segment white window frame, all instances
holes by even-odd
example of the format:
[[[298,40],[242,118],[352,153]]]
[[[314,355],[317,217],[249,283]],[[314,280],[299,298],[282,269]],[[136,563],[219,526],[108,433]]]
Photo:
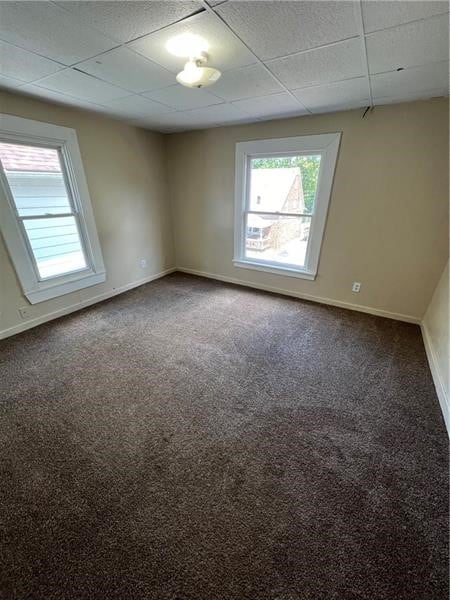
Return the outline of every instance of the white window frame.
[[[35,264],[35,260],[16,210],[7,179],[0,161],[0,229],[26,298],[33,304],[44,301],[106,281],[106,274],[88,189],[83,167],[76,133],[74,129],[4,114],[0,114],[0,141],[7,143],[20,143],[38,146],[51,147],[57,150],[62,161],[62,167],[79,230],[87,265],[85,269],[45,279],[40,278]]]
[[[339,133],[300,136],[276,139],[267,139],[236,143],[235,184],[235,209],[234,266],[307,279],[313,280],[316,278],[331,192],[341,136]],[[285,265],[265,260],[245,258],[246,215],[250,208],[250,159],[257,158],[293,156],[320,154],[321,158],[314,210],[311,219],[310,231],[304,267]]]

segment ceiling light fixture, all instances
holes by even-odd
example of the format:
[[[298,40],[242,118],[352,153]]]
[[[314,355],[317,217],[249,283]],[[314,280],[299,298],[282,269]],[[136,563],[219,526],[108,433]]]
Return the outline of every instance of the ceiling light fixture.
[[[221,76],[221,72],[215,68],[202,66],[207,62],[207,57],[205,53],[203,53],[199,56],[191,58],[185,65],[184,70],[177,74],[176,78],[179,83],[187,87],[194,88],[200,88],[209,86],[215,83]]]
[[[200,88],[209,86],[215,83],[221,76],[221,72],[213,67],[208,67],[204,66],[209,58],[206,52],[209,48],[208,42],[203,38],[195,34],[188,33],[184,33],[170,39],[166,44],[166,49],[175,56],[188,58],[183,70],[176,77],[177,81],[184,86],[192,88]]]

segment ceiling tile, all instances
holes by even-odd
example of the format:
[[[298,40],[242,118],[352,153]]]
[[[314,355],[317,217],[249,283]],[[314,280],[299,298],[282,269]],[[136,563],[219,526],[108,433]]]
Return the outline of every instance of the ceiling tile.
[[[120,114],[132,117],[142,117],[171,112],[173,109],[164,105],[138,95],[134,95],[123,98],[104,102],[103,105],[116,114]]]
[[[444,90],[441,88],[437,88],[439,89],[426,91],[418,92],[408,95],[401,94],[389,96],[382,97],[380,98],[374,97],[373,101],[374,105],[378,105],[395,104],[403,102],[410,102],[418,100],[427,100],[438,97],[448,96],[448,90]]]
[[[202,9],[202,3],[197,0],[161,0],[139,1],[74,1],[57,2],[60,6],[78,16],[105,34],[123,43],[170,25]]]
[[[409,68],[399,72],[389,72],[371,76],[371,81],[373,96],[378,98],[388,96],[406,96],[430,90],[442,89],[448,92],[449,78],[449,63],[446,61],[438,63],[434,63],[424,66]]]
[[[61,70],[63,66],[51,60],[42,57],[7,43],[0,41],[0,75],[11,77],[24,81],[22,82],[29,82],[51,74]]]
[[[153,123],[153,120],[149,119],[144,119],[127,119],[125,122],[132,126],[152,131],[166,134],[173,133],[178,133],[186,130],[182,127],[165,126]]]
[[[223,100],[204,90],[193,88],[192,89],[176,84],[161,90],[145,93],[145,96],[156,101],[161,102],[178,110],[187,110],[222,103]]]
[[[217,83],[214,86],[214,94],[228,101],[260,96],[266,95],[278,92],[283,89],[278,83],[260,64],[245,67],[224,73]]]
[[[442,16],[431,18],[425,21],[419,21],[375,33],[366,37],[368,60],[370,73],[376,73],[393,70],[400,67],[410,67],[443,60],[448,60],[449,52],[449,41],[448,18],[446,14]]]
[[[78,99],[69,96],[46,88],[41,87],[35,84],[27,84],[21,86],[20,90],[27,93],[42,99],[60,101],[58,102],[67,103],[77,101]]]
[[[158,115],[144,119],[140,119],[135,121],[141,126],[160,131],[189,130],[240,122],[247,122],[251,120],[249,116],[231,104],[223,104],[189,111]]]
[[[338,102],[333,104],[319,105],[311,109],[312,114],[332,113],[337,112],[359,109],[366,109],[370,104],[369,98],[364,100],[358,100],[352,101]]]
[[[142,117],[137,119],[132,119],[133,123],[141,127],[145,127],[157,131],[169,131],[193,129],[197,126],[189,116],[189,112],[175,112],[168,114],[160,114],[145,118]]]
[[[304,88],[293,92],[306,107],[313,112],[319,112],[354,108],[360,106],[366,106],[370,104],[369,95],[369,87],[366,77],[360,77],[354,79],[323,85]]]
[[[286,114],[306,114],[307,112],[296,100],[286,92],[282,93],[236,101],[232,104],[251,116],[256,118],[267,117],[282,116]]]
[[[218,7],[217,11],[241,38],[263,60],[283,56],[348,38],[357,35],[358,31],[355,19],[354,2],[350,1],[282,1],[273,2],[252,0],[250,1],[228,2]]]
[[[48,89],[39,86],[35,84],[26,84],[20,87],[19,92],[26,93],[38,98],[74,107],[84,108],[99,111],[102,107],[93,103]]]
[[[389,27],[407,23],[416,20],[447,12],[449,9],[449,1],[421,0],[362,0],[362,7],[364,26],[365,32],[371,32]]]
[[[76,15],[72,15],[49,2],[13,1],[0,3],[0,39],[67,65],[83,60],[112,48],[117,44],[98,32],[91,30]]]
[[[355,39],[339,43],[332,46],[305,52],[268,62],[268,67],[290,90],[315,84],[332,82],[364,75],[366,71],[359,39]]]
[[[38,82],[39,86],[76,97],[87,101],[101,104],[106,101],[129,95],[127,91],[99,80],[89,75],[84,74],[72,69],[67,69],[56,74],[41,80]]]
[[[218,125],[233,122],[237,122],[250,119],[248,115],[237,107],[228,103],[216,105],[200,109],[191,110],[184,113],[195,123],[207,125],[210,124],[216,124]]]
[[[209,43],[208,55],[209,59],[209,64],[223,71],[250,64],[255,63],[255,58],[246,48],[228,29],[218,18],[211,14],[203,13],[189,18],[181,22],[132,42],[128,46],[174,73],[178,73],[183,67],[187,59],[173,56],[166,49],[166,43],[170,38],[187,32],[201,36]]]
[[[0,76],[0,87],[8,89],[9,88],[13,89],[23,85],[23,81],[13,78],[1,75]]]
[[[175,80],[173,75],[158,65],[124,47],[121,47],[84,62],[77,65],[77,69],[95,76],[108,82],[122,87],[133,92],[141,92],[153,90],[168,86]]]

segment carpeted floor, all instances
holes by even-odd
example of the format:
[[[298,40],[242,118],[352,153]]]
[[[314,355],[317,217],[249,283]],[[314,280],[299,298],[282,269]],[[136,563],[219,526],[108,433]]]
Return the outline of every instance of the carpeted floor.
[[[446,435],[418,327],[412,325],[176,274],[0,343],[2,404],[0,427],[1,469],[1,598],[40,600],[102,599],[139,600],[358,600],[446,600],[448,596],[447,557],[448,469]]]

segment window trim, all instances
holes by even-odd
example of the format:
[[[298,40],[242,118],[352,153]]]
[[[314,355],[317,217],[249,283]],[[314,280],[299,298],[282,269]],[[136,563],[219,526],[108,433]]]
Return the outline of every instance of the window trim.
[[[72,206],[77,216],[76,221],[78,226],[87,264],[87,268],[64,275],[41,279],[34,265],[35,260],[16,214],[16,209],[4,171],[0,164],[0,229],[26,298],[33,304],[47,300],[106,281],[106,274],[90,198],[75,130],[57,125],[22,118],[0,113],[0,141],[8,143],[18,143],[57,148],[62,160],[62,170],[67,184]]]
[[[284,138],[256,140],[236,143],[235,170],[235,210],[234,233],[234,252],[233,265],[240,268],[251,269],[312,280],[316,279],[321,251],[341,136],[341,132],[336,133],[298,136]],[[250,181],[249,172],[249,166],[251,158],[263,158],[267,157],[300,155],[321,154],[321,160],[316,197],[315,209],[311,217],[310,234],[304,267],[300,267],[290,264],[283,264],[255,259],[249,259],[245,257],[245,214],[248,210]]]

